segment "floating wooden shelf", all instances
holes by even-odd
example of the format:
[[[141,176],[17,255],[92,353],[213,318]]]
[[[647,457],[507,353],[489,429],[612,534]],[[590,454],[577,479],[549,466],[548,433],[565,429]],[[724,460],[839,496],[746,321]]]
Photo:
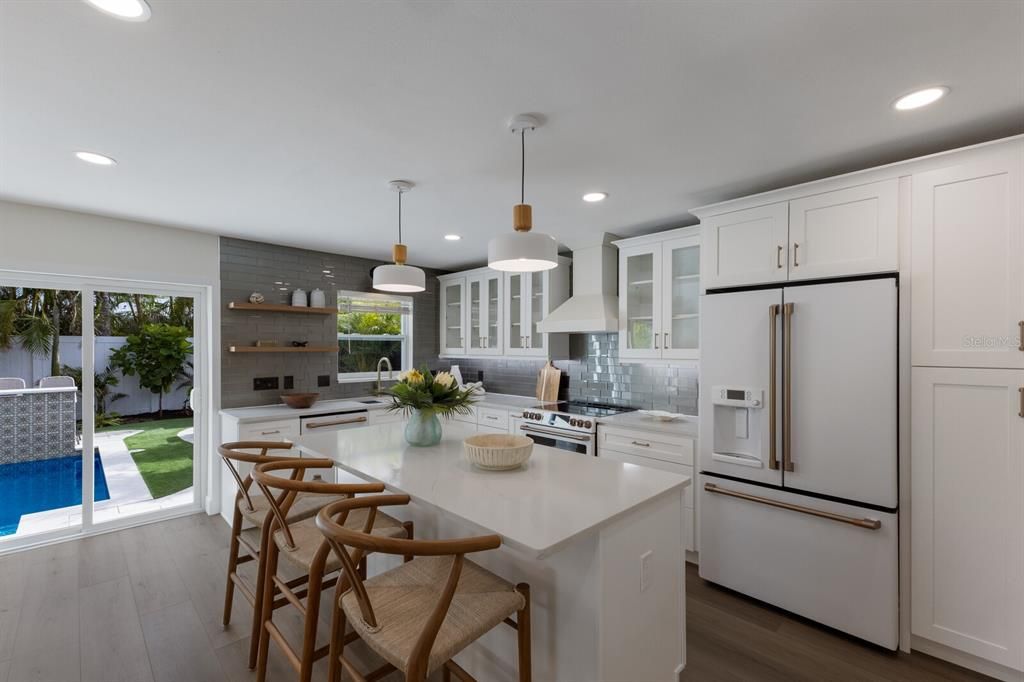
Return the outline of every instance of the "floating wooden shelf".
[[[310,307],[294,306],[282,304],[271,304],[267,303],[255,304],[247,302],[228,302],[228,309],[235,310],[257,311],[304,314],[329,315],[337,315],[338,311],[332,308],[322,307]]]
[[[228,351],[232,353],[310,353],[325,352],[338,353],[338,346],[309,346],[303,347],[281,346],[229,346]]]

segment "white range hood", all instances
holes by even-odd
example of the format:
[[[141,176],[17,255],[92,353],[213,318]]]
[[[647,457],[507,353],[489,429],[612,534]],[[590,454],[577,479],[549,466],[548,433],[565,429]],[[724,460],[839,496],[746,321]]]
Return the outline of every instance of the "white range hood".
[[[618,331],[618,318],[617,275],[618,257],[617,248],[609,242],[611,235],[605,235],[600,244],[573,250],[573,294],[568,300],[544,318],[538,325],[538,331],[545,333],[589,333]]]

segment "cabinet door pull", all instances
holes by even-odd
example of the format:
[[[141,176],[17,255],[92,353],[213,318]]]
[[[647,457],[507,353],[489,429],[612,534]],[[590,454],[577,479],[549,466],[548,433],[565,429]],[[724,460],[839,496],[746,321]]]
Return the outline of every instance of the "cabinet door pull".
[[[777,249],[777,268],[780,269],[784,266],[783,265],[781,258],[783,250],[783,246],[778,244]]]
[[[799,266],[798,259],[798,252],[799,244],[794,241],[793,250],[793,264],[794,268]]]
[[[1018,350],[1024,352],[1024,320],[1018,321],[1019,331],[1019,346]]]
[[[665,349],[669,349],[669,334],[664,332],[663,337],[663,348]]]
[[[1019,389],[1019,394],[1020,398],[1019,403],[1019,411],[1018,415],[1022,418],[1024,418],[1024,386]]]
[[[263,431],[262,430],[261,435],[270,435],[279,434],[281,430],[273,430],[271,431]]]
[[[658,348],[659,350],[658,342],[658,338],[659,334],[654,332],[653,337],[653,349],[657,350]]]
[[[650,443],[634,440],[630,443],[635,446],[646,447],[650,447]]]

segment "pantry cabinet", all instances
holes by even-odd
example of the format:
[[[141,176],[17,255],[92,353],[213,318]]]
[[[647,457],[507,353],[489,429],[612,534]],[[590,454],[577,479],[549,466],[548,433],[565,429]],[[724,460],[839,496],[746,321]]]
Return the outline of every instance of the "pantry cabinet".
[[[1022,180],[1024,173],[1021,144],[982,152],[964,162],[912,176],[912,308],[913,312],[912,359],[913,365],[1024,368],[1024,226]]]
[[[616,241],[619,251],[619,357],[626,359],[695,359],[699,357],[699,303],[701,268],[699,227],[689,227],[637,238]]]
[[[898,269],[898,177],[886,179],[740,210],[730,210],[728,205],[695,210],[701,215],[704,287],[709,289],[894,271]]]
[[[558,267],[551,270],[531,273],[506,273],[484,268],[440,276],[441,290],[440,313],[441,357],[482,357],[491,356],[563,358],[568,356],[568,334],[546,334],[538,331],[538,323],[568,298],[570,259],[560,257]]]
[[[1024,670],[1024,370],[918,367],[912,368],[912,497],[911,536],[912,634],[1017,670]]]

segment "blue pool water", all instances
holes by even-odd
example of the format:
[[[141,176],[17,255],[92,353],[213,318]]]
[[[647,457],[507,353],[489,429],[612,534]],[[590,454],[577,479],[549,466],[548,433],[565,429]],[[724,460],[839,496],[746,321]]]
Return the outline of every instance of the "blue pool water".
[[[64,507],[80,505],[82,500],[82,458],[78,455],[43,460],[0,465],[0,536],[15,534],[22,515]],[[99,451],[96,449],[94,460],[94,492],[96,501],[106,500],[110,497]]]

